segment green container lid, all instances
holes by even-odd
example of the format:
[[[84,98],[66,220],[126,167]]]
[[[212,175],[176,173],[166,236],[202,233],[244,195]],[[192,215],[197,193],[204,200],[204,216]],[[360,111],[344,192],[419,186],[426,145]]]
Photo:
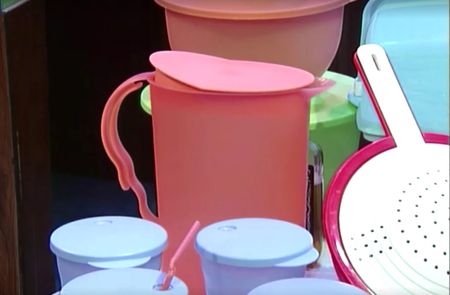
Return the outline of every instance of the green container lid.
[[[347,94],[353,85],[354,79],[348,76],[333,72],[327,71],[322,77],[333,80],[337,83],[330,89],[312,98],[310,108],[310,130],[314,130],[323,127],[330,127],[341,124],[349,120],[354,120],[356,112],[356,108],[347,100]]]
[[[140,101],[141,107],[146,113],[151,115],[151,106],[150,99],[149,86],[146,86],[142,91],[140,97]]]
[[[310,130],[314,130],[323,127],[329,127],[340,124],[348,120],[353,120],[356,113],[356,109],[352,104],[347,101],[347,94],[353,85],[354,79],[348,76],[328,71],[322,77],[333,80],[337,83],[332,88],[325,92],[312,98],[310,109]],[[149,97],[149,86],[146,86],[141,93],[140,103],[142,108],[146,113],[151,114],[151,103]]]

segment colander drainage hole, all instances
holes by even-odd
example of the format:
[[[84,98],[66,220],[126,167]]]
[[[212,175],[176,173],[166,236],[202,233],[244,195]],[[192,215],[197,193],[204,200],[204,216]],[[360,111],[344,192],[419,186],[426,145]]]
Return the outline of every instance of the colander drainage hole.
[[[424,258],[424,262],[427,262],[428,261],[427,258]]]
[[[446,256],[447,254],[447,252],[443,252],[443,255]]]

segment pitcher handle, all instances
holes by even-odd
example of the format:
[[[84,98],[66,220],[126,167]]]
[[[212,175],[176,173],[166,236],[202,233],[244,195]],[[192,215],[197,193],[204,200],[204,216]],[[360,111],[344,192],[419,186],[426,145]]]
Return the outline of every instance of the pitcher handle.
[[[133,162],[129,154],[124,147],[120,139],[117,126],[119,110],[124,99],[131,93],[141,88],[144,81],[148,82],[153,73],[151,72],[144,72],[136,75],[128,79],[117,87],[108,99],[103,111],[101,121],[101,137],[104,148],[109,158],[113,163],[117,170],[119,183],[123,191],[131,188],[138,200],[139,212],[142,218],[148,220],[156,222],[157,218],[150,210],[147,203],[147,195],[143,185],[138,179],[135,173]]]

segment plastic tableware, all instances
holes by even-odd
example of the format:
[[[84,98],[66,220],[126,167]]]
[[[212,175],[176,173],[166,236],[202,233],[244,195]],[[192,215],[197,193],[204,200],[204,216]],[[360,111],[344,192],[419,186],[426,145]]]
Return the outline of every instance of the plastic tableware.
[[[313,182],[310,210],[310,226],[307,227],[313,235],[315,248],[321,253],[318,262],[320,266],[332,267],[332,265],[326,245],[323,241],[321,209],[322,211],[322,189],[326,189],[329,181],[331,177],[337,169],[348,157],[358,149],[360,133],[356,126],[356,109],[347,99],[347,95],[353,84],[354,79],[348,76],[328,71],[321,77],[335,81],[335,85],[326,91],[313,97],[310,104],[309,135],[310,140],[309,147],[309,151],[310,157],[317,157],[310,160],[310,167],[312,174],[310,181]],[[143,110],[148,114],[152,113],[151,106],[150,87],[146,86],[141,92],[140,97],[140,103]],[[323,164],[323,156],[326,160]]]
[[[82,295],[86,294],[93,295],[176,295],[188,295],[188,287],[180,278],[174,277],[168,290],[159,290],[160,287],[157,282],[159,277],[163,274],[157,270],[138,268],[127,268],[125,269],[111,269],[92,272],[76,278],[65,285],[58,295]]]
[[[448,204],[449,200],[449,137],[442,135],[430,135],[423,137],[399,85],[394,72],[382,47],[372,44],[361,46],[356,53],[355,62],[380,118],[384,131],[392,137],[374,142],[351,157],[338,171],[330,184],[324,208],[324,222],[326,237],[338,274],[341,279],[377,294],[393,293],[398,294],[449,294],[449,264],[448,260],[449,218]]]
[[[420,128],[424,132],[431,132],[449,135],[449,89],[448,85],[449,77],[449,12],[449,0],[369,0],[364,9],[361,30],[361,44],[373,43],[381,45],[389,55],[390,61],[395,69],[398,80],[403,89]],[[366,140],[373,141],[384,136],[383,130],[379,123],[376,113],[367,94],[362,87],[362,80],[357,76],[354,89],[349,96],[352,102],[358,107],[357,114],[357,124]]]
[[[201,258],[203,276],[204,274],[206,294],[211,295],[232,294],[236,295],[245,294],[257,286],[267,282],[280,279],[304,276],[307,265],[315,261],[318,257],[318,252],[313,248],[311,235],[302,227],[285,221],[263,218],[241,218],[221,221],[207,226],[198,233],[196,240],[196,249]]]
[[[183,229],[191,225],[192,220],[199,220],[203,225],[226,219],[257,216],[281,219],[304,226],[306,216],[307,150],[309,103],[311,97],[329,88],[334,83],[317,79],[308,72],[287,66],[256,62],[230,60],[187,52],[165,51],[152,54],[150,58],[157,72],[137,74],[121,84],[110,97],[103,111],[101,128],[103,144],[108,155],[117,168],[120,185],[124,189],[133,189],[139,201],[140,214],[143,218],[160,223],[168,232],[172,242],[168,247],[163,258],[171,257],[184,236]],[[152,113],[155,159],[158,217],[154,216],[147,206],[145,190],[135,174],[132,160],[120,141],[117,127],[118,111],[127,94],[140,88],[145,80],[151,84]],[[177,272],[195,293],[202,294],[203,286],[200,264],[193,248],[189,247],[177,263]]]
[[[61,286],[80,275],[98,270],[110,268],[122,268],[137,267],[155,269],[159,269],[161,265],[161,255],[167,245],[167,232],[160,226],[152,222],[138,218],[122,216],[102,216],[82,219],[65,224],[53,231],[50,238],[50,249],[56,256]]]
[[[354,82],[354,78],[338,73],[327,71],[321,77],[334,81],[335,85],[326,91],[312,97],[310,104],[309,131],[309,139],[320,146],[326,160],[323,166],[323,174],[324,188],[326,189],[331,178],[341,164],[353,153],[358,149],[360,133],[356,125],[356,107],[347,100],[347,96]],[[152,111],[150,93],[150,87],[146,86],[141,92],[140,97],[140,106],[146,113],[151,115]]]
[[[290,279],[278,280],[261,285],[250,291],[247,295],[270,295],[274,294],[293,295],[303,294],[332,295],[367,295],[367,293],[360,289],[351,285],[337,281],[313,278],[292,278]]]
[[[204,1],[206,0],[154,0],[165,9],[166,25],[169,42],[172,49],[177,50],[196,52],[234,59],[262,61],[292,66],[304,69],[318,76],[322,75],[330,65],[336,53],[341,36],[344,6],[353,0],[304,0],[300,1],[290,0],[285,1],[265,0],[254,1],[228,0]]]

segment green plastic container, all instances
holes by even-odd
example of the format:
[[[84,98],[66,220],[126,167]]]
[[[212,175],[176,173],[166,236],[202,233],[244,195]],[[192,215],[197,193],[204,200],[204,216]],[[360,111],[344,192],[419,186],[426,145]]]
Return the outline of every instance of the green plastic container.
[[[356,109],[351,103],[347,101],[347,94],[353,85],[354,79],[348,76],[328,71],[322,76],[335,81],[336,85],[327,91],[313,98],[311,102],[310,121],[310,140],[317,144],[321,147],[323,153],[324,171],[324,188],[326,189],[330,179],[338,167],[354,152],[358,149],[359,143],[360,133],[356,125]],[[146,113],[151,114],[151,106],[149,94],[149,88],[147,85],[141,93],[140,102],[142,108]]]
[[[327,91],[317,96],[313,97],[310,108],[310,140],[321,147],[323,155],[323,161],[324,189],[327,189],[328,185],[330,179],[341,164],[353,153],[357,150],[359,146],[360,132],[357,127],[356,122],[356,108],[347,100],[347,96],[354,83],[354,79],[348,76],[328,71],[322,76],[335,81],[336,85]]]

